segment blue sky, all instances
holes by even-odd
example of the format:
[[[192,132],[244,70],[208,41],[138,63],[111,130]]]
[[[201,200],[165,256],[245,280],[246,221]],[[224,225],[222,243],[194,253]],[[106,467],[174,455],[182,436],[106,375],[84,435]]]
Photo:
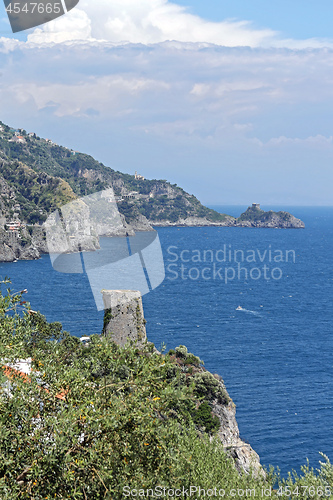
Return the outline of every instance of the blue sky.
[[[176,4],[189,8],[192,13],[214,21],[218,21],[228,18],[236,18],[242,20],[246,19],[252,21],[256,27],[269,27],[274,30],[282,32],[284,36],[296,38],[310,38],[314,36],[319,37],[328,38],[332,37],[333,3],[329,0],[320,0],[316,1],[312,0],[277,0],[273,1],[259,0],[175,0]]]
[[[333,1],[327,0],[320,0],[316,1],[312,0],[279,0],[272,2],[267,2],[267,0],[232,0],[173,0],[175,4],[185,7],[188,11],[205,19],[212,21],[221,21],[228,18],[234,19],[251,21],[256,28],[263,28],[268,27],[283,34],[285,37],[300,38],[310,38],[315,37],[332,38]],[[11,36],[10,28],[7,22],[3,2],[0,6],[1,12],[0,27],[2,35]],[[15,35],[16,38],[25,39],[27,32]],[[34,30],[29,30],[28,33],[32,32]]]
[[[96,0],[83,0],[71,13],[41,27],[18,35],[10,35],[4,11],[0,30],[0,119],[13,126],[36,132],[61,144],[89,153],[112,168],[131,173],[136,170],[149,178],[164,178],[177,183],[207,204],[245,204],[257,201],[267,205],[332,205],[333,115],[333,38],[329,28],[333,7],[327,2],[264,2],[260,0],[234,2],[185,0],[170,2],[166,0]]]

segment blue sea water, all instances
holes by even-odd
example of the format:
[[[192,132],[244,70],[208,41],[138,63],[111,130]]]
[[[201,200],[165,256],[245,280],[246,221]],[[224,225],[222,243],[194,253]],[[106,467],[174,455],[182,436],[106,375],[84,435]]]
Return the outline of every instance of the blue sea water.
[[[333,207],[289,207],[289,211],[306,222],[305,230],[290,230],[231,228],[158,228],[165,261],[166,278],[160,286],[143,298],[148,337],[159,347],[164,343],[169,349],[181,344],[204,360],[206,368],[223,376],[228,390],[237,407],[237,419],[242,437],[248,441],[259,454],[264,465],[279,466],[283,475],[292,468],[298,470],[308,457],[314,467],[318,466],[319,450],[333,459],[333,369],[332,300],[333,272],[331,262],[333,247]],[[33,309],[38,309],[51,321],[61,321],[66,329],[76,336],[101,332],[104,313],[97,312],[87,277],[83,275],[61,274],[53,271],[48,255],[37,261],[0,264],[0,277],[11,276],[13,290],[29,289],[27,297]],[[237,216],[247,207],[215,207],[221,211]],[[232,256],[235,249],[240,261],[243,254],[245,261],[240,263],[242,269],[238,278],[238,264]],[[253,256],[253,251],[257,262],[247,262],[245,257]]]

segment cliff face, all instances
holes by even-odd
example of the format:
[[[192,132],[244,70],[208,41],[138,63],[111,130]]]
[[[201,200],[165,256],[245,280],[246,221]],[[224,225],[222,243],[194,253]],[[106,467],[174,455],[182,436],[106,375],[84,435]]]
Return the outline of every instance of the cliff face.
[[[260,457],[252,448],[249,443],[245,443],[240,437],[239,430],[236,418],[236,408],[233,402],[231,401],[226,405],[222,405],[215,401],[213,403],[213,413],[218,416],[220,423],[220,427],[218,431],[218,435],[225,449],[234,460],[237,468],[242,473],[252,473],[255,475],[265,475],[260,463]]]
[[[232,457],[239,472],[249,474],[265,476],[258,454],[253,450],[251,446],[240,438],[238,425],[236,419],[236,407],[229,396],[222,378],[218,375],[213,375],[200,365],[200,359],[187,352],[186,346],[181,346],[175,350],[174,361],[182,373],[180,379],[187,385],[194,384],[197,388],[198,393],[209,404],[212,414],[217,417],[220,425],[217,434],[223,445],[226,452]],[[118,345],[123,346],[130,340],[140,346],[147,341],[144,315],[143,311],[141,294],[137,291],[127,290],[102,290],[105,309],[103,334],[107,336]],[[189,363],[193,363],[189,370]],[[156,353],[160,354],[156,349]]]
[[[2,229],[0,231],[0,239],[1,243],[0,248],[0,262],[12,262],[18,260],[35,260],[40,258],[41,254],[47,252],[44,232],[41,228],[35,227],[31,235],[26,229],[22,229],[19,231],[6,231]]]

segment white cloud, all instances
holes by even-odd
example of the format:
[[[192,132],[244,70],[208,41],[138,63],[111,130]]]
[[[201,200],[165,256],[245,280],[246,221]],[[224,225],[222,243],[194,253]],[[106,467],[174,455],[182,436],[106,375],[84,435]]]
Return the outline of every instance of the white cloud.
[[[186,9],[167,0],[112,0],[93,0],[81,0],[79,6],[64,16],[46,24],[28,36],[28,41],[37,44],[59,43],[72,41],[106,41],[114,43],[132,43],[153,44],[174,40],[182,42],[205,43],[229,47],[243,46],[256,47],[286,47],[295,49],[333,47],[333,41],[314,38],[303,40],[283,39],[278,32],[266,28],[258,29],[254,28],[251,22],[245,20],[239,21],[228,19],[218,22],[209,21],[189,13]]]
[[[65,44],[54,44],[38,48],[33,43],[12,45],[10,58],[0,51],[0,63],[7,80],[0,80],[0,95],[3,109],[13,102],[27,103],[35,108],[36,114],[47,107],[54,116],[84,116],[93,110],[105,120],[116,120],[127,115],[129,126],[149,134],[171,137],[174,129],[174,136],[209,138],[219,144],[225,144],[223,137],[256,136],[265,143],[272,137],[307,136],[328,135],[324,124],[320,126],[320,116],[314,120],[312,116],[318,106],[328,111],[333,101],[333,85],[327,69],[333,67],[333,51],[324,49],[298,51],[236,48],[225,48],[209,45],[182,43],[165,43],[152,46],[134,45],[116,46],[109,42],[103,45],[83,42],[70,46],[72,42]],[[286,131],[294,117],[305,112],[310,105],[314,110],[295,124],[295,131]],[[9,50],[6,41],[2,44],[3,50]],[[136,117],[135,123],[131,123],[130,116]],[[306,125],[309,131],[299,132]],[[51,110],[48,105],[51,100],[54,104]]]
[[[115,0],[111,2],[107,0],[100,0],[93,2],[86,0],[81,0],[80,7],[84,9],[92,20],[92,36],[99,39],[104,39],[115,42],[125,42],[150,44],[159,43],[168,40],[176,40],[184,42],[205,42],[227,46],[239,46],[243,45],[258,46],[268,38],[273,36],[274,32],[266,29],[258,30],[252,28],[250,23],[243,21],[239,22],[228,20],[221,22],[211,22],[194,15],[188,13],[185,8],[165,0]]]
[[[87,115],[87,111],[92,111],[96,114],[102,114],[109,117],[112,113],[113,118],[120,116],[127,115],[132,112],[131,107],[140,98],[140,94],[148,93],[159,93],[159,95],[169,88],[168,84],[161,81],[136,77],[110,76],[98,77],[90,77],[74,84],[70,84],[49,82],[47,84],[27,83],[22,84],[18,83],[12,86],[11,91],[15,94],[15,98],[21,105],[32,100],[39,111],[49,107],[51,101],[53,110],[55,116],[59,117],[70,116],[78,117]]]
[[[2,37],[0,37],[0,53],[2,53],[6,54],[18,48],[23,45],[18,41],[19,40],[13,39]]]
[[[210,98],[211,99],[213,98],[218,99],[228,95],[235,92],[239,92],[258,91],[266,88],[267,84],[265,81],[261,80],[252,79],[248,80],[244,80],[233,78],[226,81],[220,83],[214,84],[210,84],[196,83],[191,91],[191,94],[200,99]]]
[[[265,143],[258,141],[257,142],[260,146],[267,147],[283,147],[287,145],[292,145],[303,146],[319,148],[332,148],[333,142],[333,136],[327,137],[320,134],[315,136],[311,136],[303,138],[293,137],[295,138],[282,136],[276,138],[272,138]]]
[[[27,37],[28,43],[41,44],[59,43],[82,40],[93,41],[91,34],[91,21],[88,16],[87,13],[82,10],[77,8],[72,10],[68,14],[46,24],[41,28],[34,29],[34,32]]]
[[[73,15],[58,20],[62,27],[58,32],[49,25],[31,35],[28,43],[0,39],[0,87],[1,119],[12,126],[24,128],[52,138],[57,142],[90,153],[107,164],[124,171],[138,170],[148,177],[169,179],[200,195],[201,190],[207,189],[206,201],[215,190],[215,199],[222,199],[221,189],[231,193],[242,192],[237,201],[245,200],[251,184],[257,195],[252,197],[264,200],[264,194],[289,191],[290,199],[294,197],[293,184],[284,182],[288,176],[304,192],[322,189],[327,200],[331,198],[329,182],[317,176],[313,185],[312,171],[319,166],[326,177],[332,176],[333,143],[331,124],[333,109],[333,49],[310,49],[302,50],[223,47],[205,42],[162,42],[151,45],[135,44],[120,44],[99,39],[104,33],[97,33],[94,15],[74,8]],[[256,177],[265,180],[265,186],[258,192]],[[81,21],[76,30],[68,24],[73,18]],[[219,179],[212,187],[210,178]],[[148,3],[143,2],[141,15]],[[108,22],[106,15],[102,27]]]

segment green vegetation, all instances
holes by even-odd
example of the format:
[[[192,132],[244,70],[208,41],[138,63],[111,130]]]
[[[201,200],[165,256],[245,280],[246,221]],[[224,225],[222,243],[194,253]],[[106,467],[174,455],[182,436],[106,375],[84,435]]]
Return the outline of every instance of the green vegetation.
[[[241,215],[237,220],[238,221],[264,222],[269,222],[273,216],[277,216],[281,219],[285,221],[290,220],[291,216],[288,212],[279,211],[279,212],[270,211],[266,212],[260,209],[251,206],[243,213]]]
[[[29,223],[34,223],[46,220],[48,213],[68,202],[76,198],[69,185],[59,178],[51,177],[44,173],[39,173],[16,161],[7,162],[0,158],[1,172],[1,177],[6,181],[7,185],[15,193],[16,197],[2,196],[1,199],[3,205],[3,210],[8,212],[12,216],[15,210],[15,205],[19,203],[20,209],[20,215],[21,219]]]
[[[221,404],[227,404],[231,401],[226,391],[221,387],[220,380],[215,377],[209,372],[204,372],[202,373],[195,373],[194,380],[195,392],[199,397],[203,397],[209,401],[216,399]]]
[[[189,217],[199,217],[206,218],[212,222],[222,222],[226,220],[226,216],[204,206],[193,196],[189,195],[179,187],[175,188],[179,194],[171,198],[164,194],[155,197],[148,200],[140,200],[137,204],[141,213],[154,223],[160,221],[169,221],[175,223],[179,220]],[[154,181],[157,184],[162,182],[160,181]],[[162,191],[164,186],[159,186]]]
[[[287,498],[317,499],[330,496],[333,485],[333,469],[327,457],[318,472],[305,465],[300,476],[291,473],[286,480],[280,480],[270,471],[266,477],[239,473],[215,434],[219,424],[217,417],[213,414],[209,401],[219,396],[217,379],[197,364],[191,366],[184,364],[191,355],[183,345],[165,355],[156,353],[149,344],[139,350],[134,344],[121,348],[105,337],[92,335],[88,346],[83,346],[80,341],[63,330],[60,323],[48,323],[40,313],[33,313],[22,299],[22,293],[0,292],[0,356],[4,364],[31,357],[33,370],[29,377],[0,371],[0,500],[57,498],[62,499],[123,499],[124,488],[144,490],[157,488],[188,488],[192,485],[206,489],[213,488],[224,489],[226,498],[243,498],[245,490],[252,490],[251,498],[262,498],[262,487],[271,492],[270,497],[278,499],[282,490]],[[237,493],[230,495],[231,489]]]
[[[193,416],[193,420],[196,425],[205,429],[209,432],[217,431],[220,426],[220,422],[218,417],[212,414],[212,411],[208,403],[206,401],[201,404],[195,412]]]
[[[22,220],[32,223],[43,222],[48,214],[63,204],[77,197],[85,196],[112,186],[117,196],[134,191],[140,194],[139,198],[128,201],[124,200],[118,204],[119,209],[128,223],[133,223],[141,214],[153,223],[159,221],[169,221],[173,223],[190,216],[204,217],[213,222],[224,222],[226,216],[204,207],[195,196],[189,194],[175,184],[171,184],[164,180],[138,180],[132,175],[117,172],[97,161],[89,155],[73,151],[38,137],[34,134],[27,135],[25,131],[20,130],[21,138],[19,143],[14,131],[0,122],[3,128],[0,134],[0,149],[2,153],[0,179],[4,179],[13,190],[16,196],[11,198],[12,202],[5,201],[0,189],[0,207],[10,218],[14,212],[13,205],[20,203]],[[2,204],[9,205],[1,208]]]
[[[181,345],[175,348],[175,350],[171,350],[169,351],[169,355],[174,355],[178,358],[182,360],[183,360],[186,365],[193,365],[197,367],[201,364],[203,364],[199,357],[196,356],[191,353],[188,353],[187,347],[182,345]]]
[[[106,309],[104,313],[103,329],[102,332],[103,334],[107,332],[106,331],[107,326],[112,318],[113,318],[113,316],[111,312],[111,308],[107,309]]]

